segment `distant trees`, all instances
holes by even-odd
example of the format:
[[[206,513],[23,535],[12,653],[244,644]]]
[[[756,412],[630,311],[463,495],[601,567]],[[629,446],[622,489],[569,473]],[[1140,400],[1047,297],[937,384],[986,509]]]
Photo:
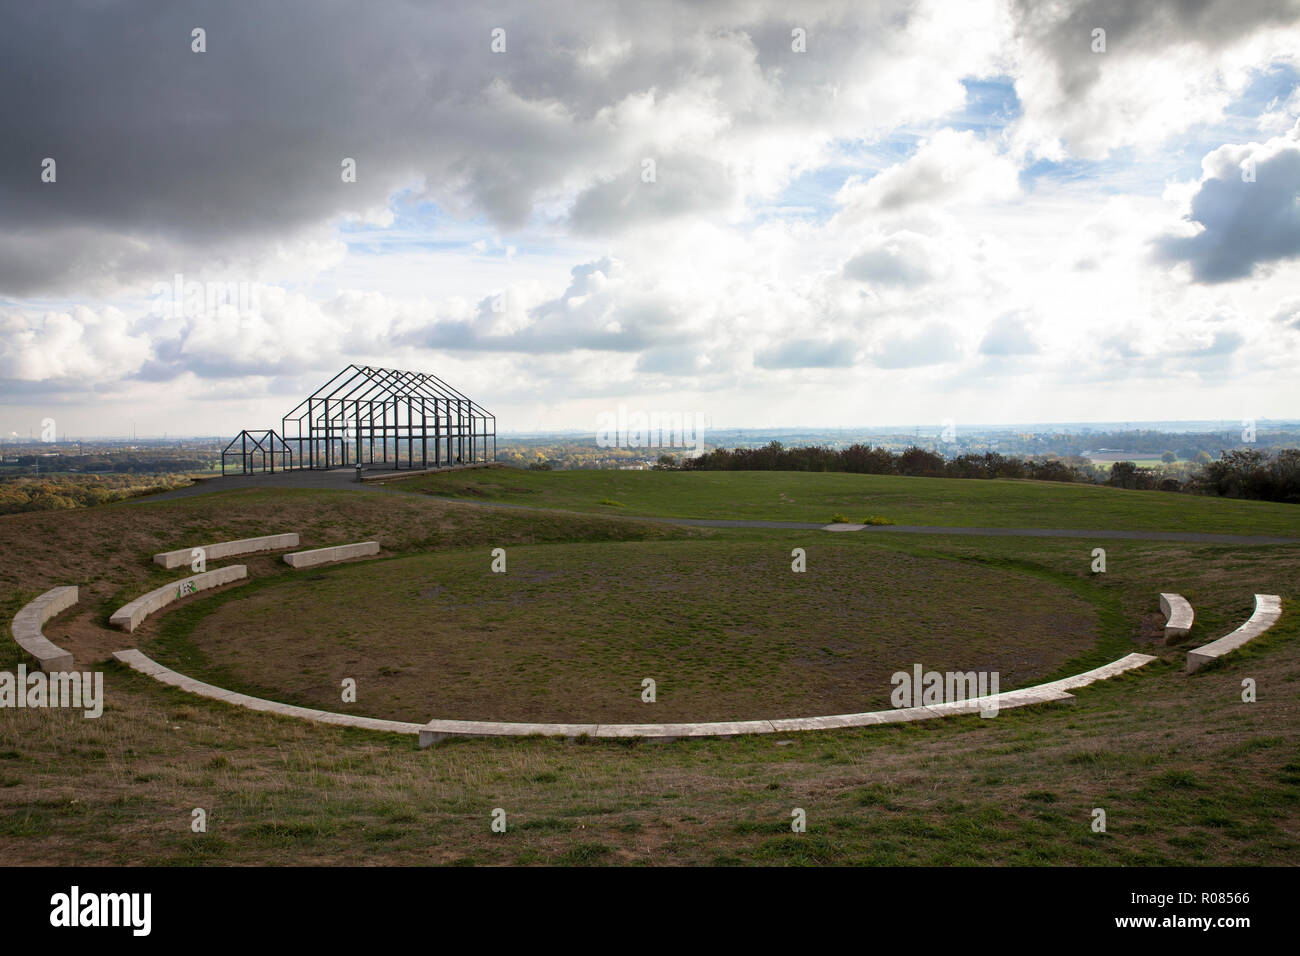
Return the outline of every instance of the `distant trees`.
[[[685,470],[751,470],[828,471],[925,477],[984,478],[1024,478],[1055,481],[1091,481],[1093,476],[1077,465],[1058,459],[1033,460],[1010,457],[990,452],[982,454],[968,453],[949,460],[937,453],[913,445],[897,453],[884,448],[857,444],[838,450],[820,446],[786,448],[778,441],[758,448],[715,449],[707,454],[682,460],[679,467]]]
[[[126,474],[103,475],[67,475],[11,478],[0,481],[0,514],[67,509],[92,506],[146,494],[190,485],[192,481],[188,476],[177,474],[139,476]]]
[[[8,460],[22,469],[32,469],[36,473],[133,474],[170,474],[192,472],[211,472],[220,466],[219,453],[201,453],[197,455],[174,455],[158,454],[152,456],[106,452],[80,455],[64,454],[19,454]]]
[[[548,462],[553,470],[588,470],[641,464],[647,460],[649,454],[646,448],[598,447],[589,442],[571,441],[521,440],[508,444],[500,440],[497,447],[496,461],[518,468],[528,468],[534,463],[540,461]]]
[[[1224,496],[1300,503],[1300,449],[1284,449],[1272,454],[1254,449],[1226,451],[1217,462],[1205,456],[1195,472],[1189,463],[1176,467],[1167,459],[1172,453],[1162,454],[1163,468],[1144,468],[1131,461],[1117,461],[1105,472],[1077,458],[1016,458],[990,452],[982,454],[967,453],[950,459],[915,445],[897,453],[884,448],[858,444],[838,450],[820,446],[786,447],[774,440],[759,448],[716,449],[704,455],[680,460],[675,467],[684,470],[734,470],[827,471],[910,476],[982,479],[1001,478],[1096,483],[1133,490],[1190,491]],[[658,468],[671,467],[662,455]]]
[[[1224,452],[1218,460],[1204,464],[1191,481],[1193,490],[1225,497],[1243,498],[1300,503],[1300,448],[1280,449],[1272,454],[1257,449],[1240,449]]]
[[[1149,490],[1176,491],[1184,490],[1184,482],[1169,471],[1140,467],[1131,461],[1119,461],[1111,466],[1109,475],[1104,483],[1113,486],[1133,490]]]
[[[1139,488],[1139,478],[1147,478],[1143,473],[1149,471],[1145,469],[1139,469],[1135,463],[1130,461],[1118,461],[1111,466],[1110,475],[1106,483],[1121,488],[1135,489]]]

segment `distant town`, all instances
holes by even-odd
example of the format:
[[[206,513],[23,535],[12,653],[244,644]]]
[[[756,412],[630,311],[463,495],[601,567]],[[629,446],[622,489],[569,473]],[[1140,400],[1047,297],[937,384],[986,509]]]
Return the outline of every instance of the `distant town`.
[[[965,455],[993,454],[1035,460],[1059,460],[1074,466],[1092,465],[1104,469],[1119,461],[1174,471],[1218,458],[1226,451],[1248,448],[1264,451],[1300,447],[1300,420],[1262,420],[1223,422],[1167,422],[962,426],[949,424],[884,428],[719,429],[692,435],[690,441],[668,431],[621,435],[617,444],[593,432],[500,433],[495,460],[511,466],[555,470],[590,469],[649,469],[668,460],[676,462],[718,449],[753,449],[777,443],[786,448],[815,447],[839,450],[858,444],[899,452],[914,447],[952,459]],[[128,477],[166,476],[179,480],[186,476],[221,474],[221,452],[230,439],[221,437],[125,438],[66,439],[56,435],[53,441],[13,438],[0,440],[0,479],[88,475]]]

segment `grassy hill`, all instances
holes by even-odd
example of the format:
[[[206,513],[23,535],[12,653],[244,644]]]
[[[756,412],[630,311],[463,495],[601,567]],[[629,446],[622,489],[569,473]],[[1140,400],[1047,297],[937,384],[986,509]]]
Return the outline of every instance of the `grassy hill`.
[[[1068,539],[834,535],[819,531],[676,528],[595,516],[486,508],[386,491],[295,491],[270,489],[0,518],[0,605],[10,617],[25,600],[56,584],[80,584],[83,603],[47,625],[49,637],[76,650],[78,667],[106,672],[106,710],[98,721],[65,711],[0,709],[0,853],[9,864],[327,864],[340,860],[401,864],[1071,864],[1076,865],[1293,864],[1300,850],[1300,545],[1234,546],[1138,541],[1108,542],[1108,573],[1089,573],[1090,542]],[[302,658],[287,694],[323,694],[355,661],[306,658],[351,643],[356,662],[382,658],[362,677],[356,712],[367,713],[383,678],[404,682],[412,707],[443,692],[444,670],[398,659],[393,638],[373,636],[375,619],[413,605],[451,618],[436,647],[521,662],[522,676],[563,675],[566,611],[574,657],[639,662],[637,644],[675,637],[674,614],[714,640],[695,688],[728,679],[725,637],[768,623],[782,627],[730,652],[743,681],[776,682],[775,696],[796,701],[807,680],[783,663],[830,650],[851,655],[844,679],[859,679],[871,644],[892,615],[900,624],[877,645],[929,665],[935,635],[918,633],[906,599],[974,602],[973,587],[1001,623],[977,623],[1011,660],[1038,651],[1047,678],[1140,650],[1161,659],[1130,676],[1081,690],[1074,704],[857,730],[667,743],[459,739],[419,752],[411,740],[278,718],[195,698],[106,661],[111,650],[136,643],[179,666],[193,650],[168,637],[186,636],[235,682],[274,682],[247,655],[285,634],[284,659]],[[497,480],[531,503],[572,506],[620,488],[629,513],[658,505],[725,514],[734,499],[762,517],[790,517],[769,500],[784,491],[796,508],[826,509],[832,496],[892,489],[900,511],[949,493],[972,524],[1008,524],[1007,512],[1063,528],[1120,521],[1131,502],[1158,501],[1160,528],[1277,533],[1276,506],[1013,482],[942,482],[832,475],[531,474],[488,472],[454,477],[478,501]],[[298,529],[307,547],[376,537],[392,559],[320,571],[322,607],[260,630],[237,611],[282,588],[306,585],[275,556],[250,557],[251,583],[179,603],[130,636],[106,628],[106,615],[122,601],[179,575],[150,565],[153,551],[267,531]],[[1186,647],[1225,634],[1248,616],[1255,591],[1282,594],[1283,618],[1267,635],[1215,666],[1189,676],[1182,669]],[[1089,646],[1048,626],[1025,639],[1013,619],[1032,612],[1032,580],[1091,606],[1097,625]],[[783,584],[757,566],[788,559],[792,547],[806,547],[810,566],[824,575],[826,615],[782,609]],[[1182,591],[1198,611],[1194,633],[1182,647],[1161,644],[1157,593]],[[888,588],[887,613],[852,646],[852,619],[872,614],[854,595]],[[693,641],[660,649],[680,673],[690,673]],[[506,547],[512,571],[484,581],[491,548]],[[13,670],[24,657],[10,639],[0,640],[0,670]],[[208,833],[189,831],[192,808],[208,810]],[[807,810],[808,832],[790,833],[791,808]],[[495,807],[508,811],[506,834],[488,828]],[[546,627],[536,659],[526,660],[533,630]],[[1091,832],[1093,809],[1107,810],[1107,832]],[[560,588],[554,573],[573,569],[583,579]],[[1241,701],[1244,679],[1256,682],[1258,701]],[[978,493],[999,495],[1004,507],[977,504]],[[826,643],[826,622],[838,627],[840,645]],[[757,620],[745,618],[748,601],[766,608]]]
[[[539,471],[493,468],[415,477],[390,483],[390,487],[461,499],[610,514],[828,522],[838,512],[854,523],[875,514],[901,525],[1204,532],[1300,536],[1300,508],[1280,503],[1222,499],[1155,491],[1133,491],[1104,486],[998,479],[980,480],[799,472]]]

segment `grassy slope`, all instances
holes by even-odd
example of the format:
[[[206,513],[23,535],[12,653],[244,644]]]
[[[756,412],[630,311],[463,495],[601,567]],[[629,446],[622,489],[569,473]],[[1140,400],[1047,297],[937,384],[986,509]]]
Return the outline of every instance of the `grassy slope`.
[[[109,614],[138,594],[189,574],[188,568],[165,571],[152,564],[152,554],[195,544],[297,530],[303,549],[358,540],[378,540],[388,552],[434,551],[476,544],[506,547],[552,541],[655,540],[695,537],[691,530],[593,516],[494,512],[379,491],[359,492],[258,489],[205,495],[163,502],[108,505],[90,509],[0,516],[0,614],[11,617],[23,603],[55,585],[79,585],[81,603],[60,620],[72,622],[70,640],[65,643],[68,626],[51,625],[50,638],[80,656],[84,648],[95,661],[132,642],[107,626]],[[278,556],[253,555],[227,563],[246,563],[253,578],[286,569]],[[145,622],[145,637],[157,621]]]
[[[1300,547],[1232,548],[1127,542],[1108,543],[1109,572],[1092,579],[1083,541],[917,537],[886,544],[904,553],[957,555],[1068,581],[1116,609],[1127,647],[1160,627],[1154,593],[1177,585],[1198,608],[1194,644],[1226,632],[1248,614],[1254,589],[1283,594],[1284,619],[1267,635],[1216,667],[1188,677],[1181,671],[1182,650],[1151,647],[1164,661],[1129,677],[1081,691],[1075,705],[858,731],[623,746],[535,740],[453,742],[418,753],[409,740],[287,721],[206,702],[111,665],[107,669],[108,707],[100,721],[56,711],[0,710],[0,853],[8,863],[649,863],[1067,863],[1078,864],[1293,863],[1300,851],[1300,620],[1295,616]],[[10,615],[22,598],[57,583],[90,583],[89,611],[99,614],[113,581],[128,591],[154,579],[146,560],[151,551],[267,526],[301,525],[310,545],[376,534],[398,549],[596,539],[669,532],[551,515],[515,515],[396,496],[258,494],[0,520],[0,595]],[[687,533],[672,536],[798,544],[798,534],[752,531]],[[510,831],[492,835],[487,824],[494,806],[508,810]],[[11,670],[21,658],[13,643],[0,640],[0,669]],[[190,810],[209,810],[209,833],[190,833]],[[1095,806],[1108,811],[1108,833],[1095,835],[1088,826]],[[808,833],[789,833],[790,809],[807,809]],[[1250,676],[1259,686],[1258,703],[1240,702],[1241,681]],[[56,638],[69,615],[50,625]]]
[[[1300,536],[1300,508],[1278,503],[1216,499],[1198,496],[1064,483],[1003,480],[928,479],[836,473],[597,471],[534,472],[501,468],[416,477],[393,483],[392,487],[449,497],[610,514],[828,522],[837,511],[855,523],[874,513],[901,525],[969,526],[1104,530],[1159,530]]]

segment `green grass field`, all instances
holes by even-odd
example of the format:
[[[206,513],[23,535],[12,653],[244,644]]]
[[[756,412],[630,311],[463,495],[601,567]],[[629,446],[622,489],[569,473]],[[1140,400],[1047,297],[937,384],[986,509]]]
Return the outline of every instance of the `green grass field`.
[[[545,472],[495,468],[416,477],[391,483],[391,487],[447,497],[597,513],[683,517],[776,520],[828,523],[836,512],[857,523],[869,515],[880,515],[899,525],[1241,533],[1300,537],[1300,509],[1284,504],[1053,482],[916,478],[836,473],[760,472],[575,471]]]
[[[824,542],[774,536],[770,539],[550,545],[509,549],[506,573],[494,574],[483,548],[344,565],[307,574],[288,572],[194,602],[172,615],[156,641],[140,642],[154,658],[212,683],[303,705],[417,722],[439,717],[491,720],[598,722],[733,720],[855,712],[889,707],[890,676],[919,662],[941,671],[997,670],[1004,690],[1027,685],[1094,648],[1099,636],[1095,608],[1063,583],[974,561],[922,556],[843,539]],[[339,682],[347,676],[359,682],[356,706],[340,704]],[[810,557],[807,571],[792,573],[790,553],[802,541]],[[659,692],[654,707],[640,701],[641,680],[654,678]],[[359,593],[374,603],[361,615],[355,607]]]
[[[106,676],[106,712],[96,721],[68,711],[0,709],[0,853],[8,864],[573,864],[1292,865],[1300,854],[1300,545],[1236,546],[1110,540],[1106,574],[1090,574],[1092,540],[668,527],[596,515],[472,507],[419,495],[262,489],[143,504],[0,517],[0,607],[9,617],[31,596],[58,584],[79,584],[82,603],[49,623],[45,633]],[[954,601],[985,595],[966,627],[1011,669],[1036,648],[1031,670],[1047,680],[1140,650],[1160,659],[1136,673],[1078,691],[1076,703],[857,730],[680,741],[451,740],[421,752],[410,739],[276,718],[184,694],[106,660],[112,650],[135,643],[252,685],[275,681],[255,660],[258,648],[290,665],[286,691],[313,700],[310,679],[334,685],[342,655],[409,655],[361,675],[358,712],[369,710],[369,682],[391,677],[391,691],[435,701],[444,673],[417,674],[428,660],[451,666],[455,649],[478,654],[479,692],[459,674],[451,693],[532,697],[512,683],[513,671],[597,698],[606,667],[626,660],[639,685],[643,655],[700,675],[687,691],[740,706],[748,682],[773,705],[815,695],[868,667],[867,645],[852,647],[853,621],[872,614],[873,578],[897,592],[898,632],[871,636],[892,655],[943,653],[901,600],[907,587],[955,613]],[[112,608],[148,588],[183,575],[150,565],[154,550],[296,528],[306,547],[373,538],[384,543],[384,560],[294,573],[274,556],[249,557],[250,583],[177,603],[130,637],[105,627]],[[1160,528],[1277,532],[1245,503],[1005,482],[962,482],[1010,497],[1005,510],[1067,528],[1120,520],[1129,501],[1161,501]],[[823,508],[831,476],[617,474],[587,490],[650,511],[637,488],[671,502],[674,478],[691,508],[726,515],[739,502],[758,509],[776,486],[808,508]],[[1271,631],[1218,664],[1190,676],[1182,670],[1186,648],[1225,634],[1249,616],[1254,592],[1281,594],[1284,616]],[[1092,628],[1085,641],[1002,625],[1029,612],[1028,583],[1044,585],[1057,608],[1081,607]],[[351,648],[320,620],[349,633],[378,613],[397,623],[424,600],[471,625],[421,628]],[[794,546],[805,547],[823,608],[808,612],[838,628],[845,642],[828,645],[817,628],[801,629],[783,569]],[[1160,643],[1159,591],[1180,590],[1197,609],[1192,636],[1175,648]],[[533,502],[575,508],[569,475],[527,474]],[[278,593],[297,602],[297,617],[260,628],[251,610]],[[891,479],[897,502],[933,500],[927,480]],[[668,638],[687,620],[707,642],[639,641],[643,631]],[[506,547],[510,568],[497,582],[485,577],[491,548]],[[1002,525],[1006,515],[964,500],[973,524]],[[1103,505],[1075,515],[1060,496],[1083,490]],[[0,641],[0,670],[14,670],[24,655],[10,640]],[[501,636],[540,649],[534,660],[502,653]],[[823,646],[849,655],[844,674],[818,660]],[[558,659],[567,619],[582,650]],[[192,808],[208,810],[208,833],[190,832]],[[808,832],[790,833],[791,808],[807,810]],[[683,704],[672,679],[662,683],[664,707]],[[508,832],[491,833],[490,813],[505,808]],[[1107,832],[1091,831],[1093,809],[1106,809]],[[793,667],[798,677],[773,690],[766,684]],[[1247,677],[1257,686],[1257,702],[1241,700]]]

